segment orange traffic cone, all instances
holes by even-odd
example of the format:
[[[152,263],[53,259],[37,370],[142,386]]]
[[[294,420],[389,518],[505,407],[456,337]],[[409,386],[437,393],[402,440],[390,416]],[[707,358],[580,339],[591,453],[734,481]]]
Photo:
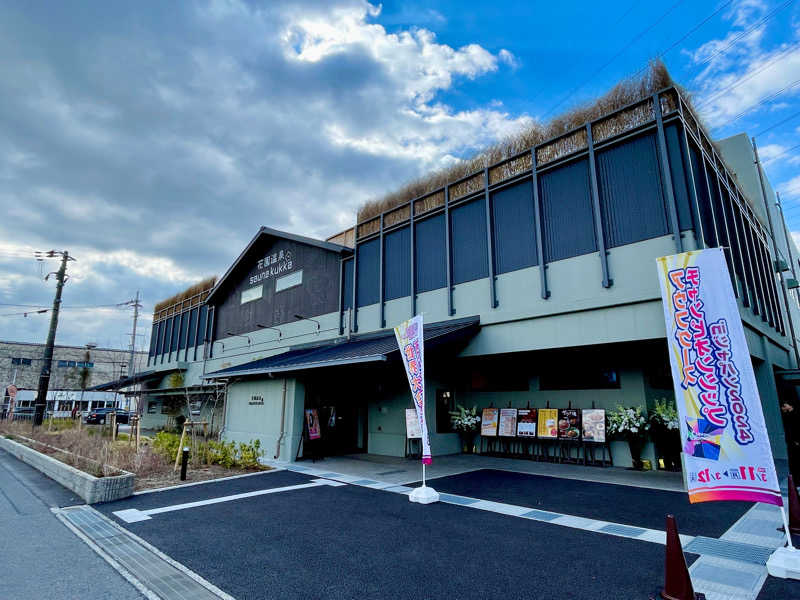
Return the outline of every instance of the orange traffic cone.
[[[660,594],[661,598],[665,600],[703,600],[706,596],[694,592],[678,533],[676,521],[674,515],[666,515],[666,549],[665,572],[665,585]]]
[[[788,477],[789,529],[791,534],[800,534],[800,499],[791,474]]]

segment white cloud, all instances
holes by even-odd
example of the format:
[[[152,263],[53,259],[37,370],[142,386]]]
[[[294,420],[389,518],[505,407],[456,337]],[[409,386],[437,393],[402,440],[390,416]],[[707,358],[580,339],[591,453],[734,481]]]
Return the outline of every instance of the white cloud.
[[[509,50],[490,51],[472,42],[456,48],[440,42],[432,30],[445,17],[432,13],[421,16],[427,27],[402,25],[389,31],[378,22],[381,7],[359,0],[273,2],[258,5],[234,0],[211,0],[193,5],[177,3],[102,4],[79,20],[63,5],[21,11],[5,5],[0,10],[0,192],[5,218],[0,221],[0,239],[10,247],[34,249],[65,248],[77,257],[64,300],[74,304],[107,304],[126,300],[141,288],[146,307],[202,277],[223,272],[261,224],[321,238],[353,225],[358,205],[432,169],[450,164],[530,122],[526,115],[514,115],[496,103],[460,111],[442,102],[439,94],[519,64]],[[33,261],[4,263],[0,284],[0,302],[47,303],[52,299],[52,286],[43,284]],[[130,327],[127,321],[96,314],[96,321],[66,320],[58,339],[83,343],[87,333]],[[40,339],[47,324],[27,320],[19,325],[0,320],[0,338]]]

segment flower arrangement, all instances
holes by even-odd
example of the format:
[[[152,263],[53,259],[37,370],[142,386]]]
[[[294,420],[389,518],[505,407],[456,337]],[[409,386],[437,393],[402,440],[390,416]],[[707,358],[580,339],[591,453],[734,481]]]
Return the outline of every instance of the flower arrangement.
[[[462,433],[469,433],[477,431],[481,420],[480,416],[478,416],[478,410],[476,406],[471,409],[466,409],[460,405],[456,405],[456,410],[450,412],[451,418],[451,422],[453,430]]]
[[[665,398],[655,401],[654,406],[650,413],[650,423],[653,428],[658,428],[669,431],[679,430],[679,421],[677,409],[675,403]]]
[[[619,406],[614,410],[609,412],[608,417],[608,431],[611,435],[631,437],[643,437],[650,426],[646,413],[640,406],[634,407],[625,407]]]

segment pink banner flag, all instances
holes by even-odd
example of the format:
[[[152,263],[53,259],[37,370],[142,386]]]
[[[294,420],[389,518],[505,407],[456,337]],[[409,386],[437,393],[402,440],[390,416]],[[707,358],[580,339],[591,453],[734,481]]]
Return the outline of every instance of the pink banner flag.
[[[422,464],[431,464],[432,460],[431,456],[428,429],[426,424],[425,411],[424,349],[423,326],[423,320],[420,314],[400,324],[394,330],[409,382],[422,436]]]

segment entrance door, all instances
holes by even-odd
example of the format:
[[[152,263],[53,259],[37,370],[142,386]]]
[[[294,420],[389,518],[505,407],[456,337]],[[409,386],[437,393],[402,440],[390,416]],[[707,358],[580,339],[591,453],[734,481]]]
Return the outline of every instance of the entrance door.
[[[320,417],[324,419],[323,436],[328,439],[325,440],[326,455],[337,455],[358,453],[366,451],[366,407],[361,405],[350,402],[349,403],[336,406],[322,406]]]

